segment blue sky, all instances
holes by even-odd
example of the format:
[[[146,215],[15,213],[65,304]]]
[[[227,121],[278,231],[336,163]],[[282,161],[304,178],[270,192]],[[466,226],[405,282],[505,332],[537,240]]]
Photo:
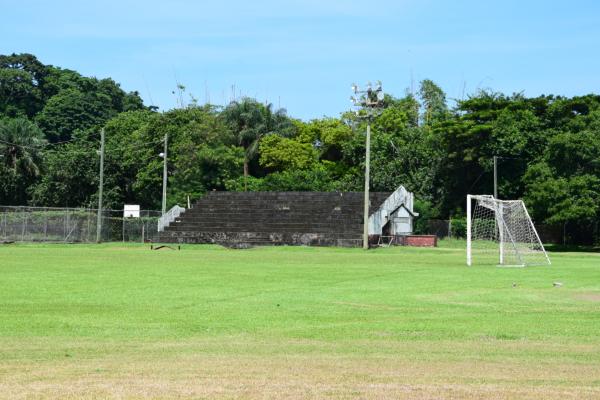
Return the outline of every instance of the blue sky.
[[[164,110],[177,106],[173,92],[178,81],[202,103],[209,98],[212,103],[222,104],[231,98],[233,85],[237,96],[244,95],[285,107],[290,115],[305,119],[336,115],[348,109],[351,83],[381,80],[385,91],[399,96],[422,79],[431,78],[444,89],[450,99],[461,98],[483,87],[507,93],[522,92],[529,96],[550,93],[570,96],[600,91],[600,1],[453,1],[413,0],[329,1],[322,0],[258,1],[99,1],[1,1],[0,53],[27,52],[35,54],[42,62],[76,70],[87,76],[112,77],[126,90],[138,90],[147,104],[153,104]]]

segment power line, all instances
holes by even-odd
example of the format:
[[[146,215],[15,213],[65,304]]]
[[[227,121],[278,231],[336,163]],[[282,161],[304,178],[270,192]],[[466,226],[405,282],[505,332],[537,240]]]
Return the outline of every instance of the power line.
[[[8,145],[22,148],[27,149],[39,150],[41,148],[39,147],[30,146],[26,145],[22,145],[10,142],[0,139],[0,143],[3,143]]]
[[[29,149],[38,151],[46,148],[53,145],[68,143],[74,142],[78,140],[84,140],[82,139],[75,139],[67,141],[52,143],[45,144],[40,146],[35,146],[25,145],[14,143],[0,139],[0,143],[3,143],[8,145],[25,149]],[[122,149],[126,150],[135,149],[142,147],[151,145],[163,142],[164,139],[160,138],[161,139],[156,139],[152,141],[139,143],[132,145],[127,146]],[[94,142],[90,142],[90,144]]]
[[[80,140],[84,140],[81,138],[74,138],[69,140],[58,142],[41,144],[37,146],[33,146],[23,145],[15,143],[10,142],[0,139],[0,142],[13,146],[17,147],[33,149],[42,149],[51,146],[74,142]]]

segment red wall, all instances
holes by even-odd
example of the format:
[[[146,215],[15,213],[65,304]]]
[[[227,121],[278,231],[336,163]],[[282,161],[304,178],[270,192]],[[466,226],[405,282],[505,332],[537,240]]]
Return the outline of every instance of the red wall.
[[[397,240],[398,244],[409,246],[424,247],[437,247],[437,236],[433,235],[408,235],[406,236],[399,236]]]

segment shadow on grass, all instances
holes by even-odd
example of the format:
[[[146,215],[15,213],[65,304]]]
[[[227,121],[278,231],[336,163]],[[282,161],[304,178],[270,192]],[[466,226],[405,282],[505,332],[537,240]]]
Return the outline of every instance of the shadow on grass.
[[[600,253],[600,246],[573,245],[548,244],[544,245],[546,250],[549,252],[557,252],[555,253],[564,252],[591,252]]]

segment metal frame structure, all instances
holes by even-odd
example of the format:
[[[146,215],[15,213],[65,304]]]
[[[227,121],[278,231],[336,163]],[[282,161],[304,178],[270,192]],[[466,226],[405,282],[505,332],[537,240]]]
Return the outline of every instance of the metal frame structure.
[[[466,247],[467,265],[471,266],[473,262],[473,240],[482,241],[480,237],[473,237],[474,226],[473,221],[476,217],[472,208],[472,202],[477,201],[486,205],[480,208],[487,209],[489,214],[493,214],[493,228],[489,227],[487,231],[488,236],[482,240],[491,243],[497,241],[498,249],[498,265],[505,266],[550,265],[551,262],[537,232],[525,205],[522,200],[499,200],[489,195],[467,195],[467,243]],[[519,213],[520,218],[510,218],[507,223],[506,214],[513,210],[511,215]],[[491,218],[488,214],[488,218],[478,219],[476,226],[480,225],[482,221],[490,223]],[[539,254],[543,254],[541,261],[537,263],[536,259],[540,259]],[[510,261],[506,259],[507,250],[509,257]],[[511,263],[512,259],[516,260],[516,263]],[[508,251],[506,245],[510,246]]]

